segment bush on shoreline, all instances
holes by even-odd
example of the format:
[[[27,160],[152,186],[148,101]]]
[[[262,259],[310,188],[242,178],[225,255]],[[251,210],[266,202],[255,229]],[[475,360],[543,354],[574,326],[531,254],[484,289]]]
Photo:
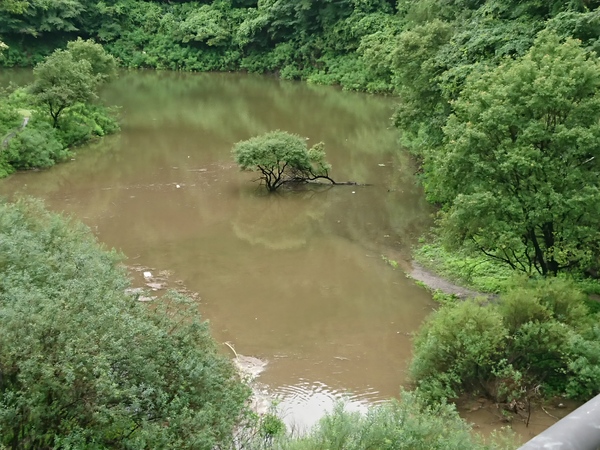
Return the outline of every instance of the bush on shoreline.
[[[34,83],[25,87],[10,87],[0,92],[0,179],[18,170],[40,169],[47,168],[70,157],[72,148],[93,138],[112,133],[119,129],[114,110],[93,102],[98,84],[115,75],[116,61],[98,44],[80,39],[68,43],[67,50],[57,50],[34,68]]]
[[[44,210],[37,201],[22,200],[14,204],[0,202],[0,444],[12,448],[206,448],[231,445],[234,429],[247,413],[245,403],[249,395],[249,388],[241,383],[230,361],[219,353],[206,323],[199,320],[196,309],[184,299],[174,296],[151,309],[123,291],[129,283],[117,253],[103,250],[85,226]]]
[[[598,332],[598,315],[590,313],[584,302],[585,297],[572,282],[562,278],[535,280],[523,280],[508,290],[495,302],[472,299],[445,305],[428,318],[415,338],[415,352],[411,367],[412,377],[423,394],[434,401],[456,398],[462,394],[483,395],[516,411],[539,399],[561,395],[576,399],[586,400],[597,394],[600,383],[600,350],[596,344]]]
[[[458,414],[453,406],[445,403],[429,405],[421,398],[418,392],[401,391],[400,400],[390,400],[380,405],[372,406],[366,414],[347,412],[341,404],[336,405],[333,411],[322,418],[317,425],[303,437],[278,436],[267,448],[275,450],[362,450],[367,449],[390,450],[490,450],[513,449],[515,445],[510,435],[506,434],[494,435],[486,442],[478,435],[472,432],[471,428]]]

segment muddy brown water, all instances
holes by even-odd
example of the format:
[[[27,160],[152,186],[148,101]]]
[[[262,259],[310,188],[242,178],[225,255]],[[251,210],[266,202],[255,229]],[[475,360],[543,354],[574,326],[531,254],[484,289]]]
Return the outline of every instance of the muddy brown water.
[[[103,102],[121,105],[121,132],[77,149],[74,160],[42,172],[21,173],[0,181],[0,195],[30,195],[43,198],[51,209],[66,212],[85,222],[106,246],[117,248],[128,257],[127,263],[169,271],[189,289],[200,294],[199,312],[210,321],[215,339],[232,344],[238,353],[268,360],[267,370],[258,378],[280,402],[279,409],[293,427],[306,429],[337,399],[346,398],[351,408],[358,409],[398,394],[400,386],[407,383],[406,370],[411,353],[411,335],[434,307],[430,294],[380,258],[390,251],[408,261],[410,244],[431,225],[431,211],[413,175],[410,157],[398,151],[397,136],[390,123],[394,100],[254,76],[235,74],[194,74],[129,72],[103,91]],[[309,145],[323,140],[335,179],[373,184],[369,186],[310,187],[269,196],[251,180],[256,176],[238,171],[232,160],[231,150],[233,143],[276,128],[307,136]],[[24,81],[30,76],[28,72],[5,72],[3,80]],[[471,411],[467,418],[478,422]]]

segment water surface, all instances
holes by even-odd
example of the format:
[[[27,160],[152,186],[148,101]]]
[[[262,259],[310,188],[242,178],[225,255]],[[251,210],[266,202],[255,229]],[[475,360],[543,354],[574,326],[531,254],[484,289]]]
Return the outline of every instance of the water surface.
[[[45,199],[50,208],[71,214],[85,222],[105,245],[124,251],[129,263],[170,271],[191,290],[200,293],[199,312],[211,322],[215,339],[230,342],[240,354],[256,356],[270,361],[260,380],[282,399],[281,408],[300,428],[313,422],[323,407],[345,394],[357,406],[398,395],[399,387],[406,382],[406,369],[411,350],[411,335],[433,307],[429,294],[382,260],[381,255],[393,252],[400,260],[416,237],[430,226],[430,210],[415,179],[409,157],[398,150],[396,132],[389,126],[394,100],[260,77],[235,74],[192,74],[137,72],[127,73],[102,93],[105,103],[121,105],[122,131],[78,149],[73,160],[46,171],[18,174],[0,182],[0,194],[31,195]],[[334,178],[373,185],[310,188],[269,195],[251,181],[256,175],[240,172],[231,159],[233,143],[276,128],[308,137],[308,143],[324,142]]]

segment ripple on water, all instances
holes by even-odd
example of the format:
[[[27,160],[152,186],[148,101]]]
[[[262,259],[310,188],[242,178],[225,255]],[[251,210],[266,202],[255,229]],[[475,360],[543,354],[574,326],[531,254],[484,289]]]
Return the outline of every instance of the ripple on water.
[[[277,387],[272,393],[276,401],[276,412],[284,421],[289,431],[296,433],[305,433],[313,426],[327,413],[332,411],[334,406],[338,402],[343,402],[347,411],[366,413],[369,407],[382,401],[379,392],[371,388],[367,388],[359,394],[354,394],[344,391],[334,389],[323,383],[300,379],[297,384]]]

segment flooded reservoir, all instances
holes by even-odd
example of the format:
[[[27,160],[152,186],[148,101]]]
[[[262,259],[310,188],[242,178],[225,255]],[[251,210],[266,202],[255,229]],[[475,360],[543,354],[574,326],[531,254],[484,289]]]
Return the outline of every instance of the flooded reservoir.
[[[336,89],[239,74],[189,74],[150,72],[127,72],[103,92],[103,102],[120,106],[121,132],[77,149],[72,161],[41,172],[20,173],[0,181],[0,196],[29,195],[44,199],[49,208],[70,214],[88,225],[101,242],[126,254],[126,264],[170,272],[170,278],[199,294],[198,311],[210,323],[216,341],[230,343],[238,353],[259,358],[269,362],[258,380],[280,401],[279,408],[289,424],[305,429],[336,399],[344,397],[356,408],[394,396],[407,381],[406,370],[411,354],[411,335],[435,306],[429,293],[406,277],[402,269],[410,259],[410,247],[431,224],[431,209],[417,184],[411,159],[399,149],[397,132],[390,125],[394,99],[344,92]],[[355,181],[369,186],[309,186],[270,195],[254,181],[256,174],[239,172],[230,153],[234,143],[277,128],[306,137],[310,145],[323,140],[333,179]],[[381,255],[391,256],[399,265],[387,263]]]

